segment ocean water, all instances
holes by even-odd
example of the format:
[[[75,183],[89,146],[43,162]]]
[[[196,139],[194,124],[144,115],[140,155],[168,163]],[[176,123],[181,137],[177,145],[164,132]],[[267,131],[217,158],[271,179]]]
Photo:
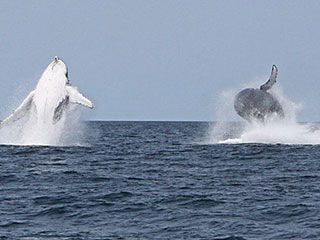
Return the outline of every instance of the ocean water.
[[[233,144],[220,143],[208,140],[212,127],[211,123],[201,122],[87,122],[83,142],[81,146],[32,146],[0,145],[0,239],[212,239],[219,240],[270,239],[320,239],[320,145],[300,142],[293,144],[261,143],[233,141]],[[299,134],[291,136],[299,139]]]

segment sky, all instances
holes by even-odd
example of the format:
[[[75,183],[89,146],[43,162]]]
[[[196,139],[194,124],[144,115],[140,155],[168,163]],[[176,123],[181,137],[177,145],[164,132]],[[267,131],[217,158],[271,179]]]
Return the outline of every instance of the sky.
[[[265,1],[231,0],[222,1],[206,0],[94,0],[87,1],[77,0],[33,1],[1,0],[0,5],[0,27],[1,31],[0,44],[0,118],[5,118],[36,85],[43,71],[57,54],[68,65],[70,82],[95,103],[95,110],[84,110],[84,119],[89,120],[216,120],[215,108],[221,92],[235,89],[258,78],[262,80],[261,84],[268,78],[273,63],[279,67],[278,84],[287,98],[303,107],[298,116],[299,121],[320,121],[320,43],[320,1],[270,0]]]

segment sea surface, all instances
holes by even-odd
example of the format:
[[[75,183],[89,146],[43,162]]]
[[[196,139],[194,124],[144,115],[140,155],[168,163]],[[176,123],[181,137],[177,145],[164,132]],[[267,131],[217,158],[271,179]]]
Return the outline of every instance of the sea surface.
[[[320,239],[320,145],[243,143],[239,144],[218,144],[204,141],[212,124],[204,122],[87,122],[85,138],[83,146],[64,146],[66,147],[0,145],[0,239],[211,239],[215,240],[284,239]]]

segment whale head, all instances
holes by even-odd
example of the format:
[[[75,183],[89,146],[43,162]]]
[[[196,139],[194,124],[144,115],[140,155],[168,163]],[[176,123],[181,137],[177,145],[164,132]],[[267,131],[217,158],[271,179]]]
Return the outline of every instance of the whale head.
[[[69,83],[68,72],[68,68],[66,64],[57,56],[55,56],[53,61],[50,63],[45,72],[49,71],[50,72],[57,74],[59,73],[64,75],[65,76],[67,81],[65,82]]]

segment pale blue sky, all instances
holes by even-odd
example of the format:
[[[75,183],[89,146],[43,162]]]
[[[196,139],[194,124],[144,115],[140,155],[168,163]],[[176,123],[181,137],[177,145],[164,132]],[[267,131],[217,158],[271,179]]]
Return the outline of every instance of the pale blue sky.
[[[303,109],[299,115],[299,120],[320,121],[320,85],[319,76],[320,50],[319,43],[320,1],[253,1],[237,0],[233,1],[173,0],[144,0],[84,1],[78,0],[70,1],[26,1],[2,0],[0,10],[0,84],[1,118],[5,118],[7,113],[35,87],[39,76],[55,55],[61,57],[69,67],[69,76],[72,83],[77,86],[82,93],[94,102],[96,108],[92,111],[85,111],[85,118],[92,120],[215,120],[214,103],[219,92],[233,88],[254,80],[258,76],[269,76],[272,64],[277,64],[279,71],[278,81],[284,93],[294,102],[303,104]]]

